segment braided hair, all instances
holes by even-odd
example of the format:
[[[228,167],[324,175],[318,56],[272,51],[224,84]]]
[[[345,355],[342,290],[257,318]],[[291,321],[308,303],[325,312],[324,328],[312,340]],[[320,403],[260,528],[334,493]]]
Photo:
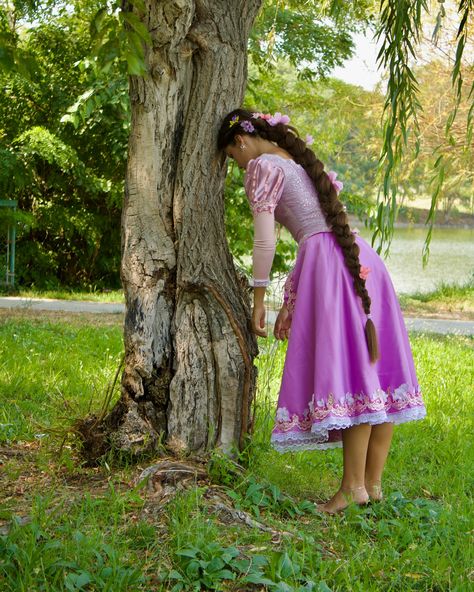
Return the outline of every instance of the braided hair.
[[[370,317],[371,300],[365,285],[365,279],[360,277],[361,267],[359,259],[360,250],[355,240],[355,236],[350,228],[348,218],[343,205],[339,199],[331,181],[324,169],[324,165],[300,137],[294,127],[281,123],[270,125],[266,119],[259,117],[253,117],[252,112],[242,109],[235,109],[225,117],[218,134],[218,149],[222,150],[231,144],[235,144],[235,135],[245,135],[256,136],[272,142],[288,152],[296,162],[302,166],[311,179],[316,189],[320,205],[328,225],[331,229],[342,252],[345,264],[353,279],[353,283],[356,294],[360,297],[364,311],[368,316],[365,327],[365,333],[370,361],[375,362],[379,357],[377,336],[375,327]],[[254,131],[247,131],[240,125],[233,125],[232,120],[238,117],[239,122],[247,121],[251,122]]]

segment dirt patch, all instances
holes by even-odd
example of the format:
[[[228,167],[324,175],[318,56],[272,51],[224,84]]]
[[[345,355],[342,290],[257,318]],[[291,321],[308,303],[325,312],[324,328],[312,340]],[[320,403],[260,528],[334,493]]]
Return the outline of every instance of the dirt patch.
[[[76,460],[71,467],[62,465],[55,460],[51,450],[45,450],[40,441],[33,442],[20,442],[0,446],[0,505],[2,509],[0,513],[0,532],[7,532],[11,516],[16,516],[22,524],[28,521],[34,496],[39,494],[44,495],[54,492],[54,498],[59,502],[66,500],[72,503],[76,499],[80,498],[86,493],[96,496],[103,496],[113,478],[114,489],[118,491],[129,489],[134,483],[118,470],[112,474],[102,467],[84,468],[80,466],[80,459]]]
[[[83,325],[88,324],[96,326],[123,326],[124,320],[124,313],[87,313],[81,312],[77,313],[66,311],[41,311],[28,309],[14,308],[0,308],[0,324],[13,319],[18,320],[26,320],[33,323],[56,322],[63,322],[74,325]]]
[[[410,304],[403,307],[403,313],[405,317],[413,317],[440,320],[474,321],[474,311],[470,310],[454,310],[446,306],[436,305],[430,306],[427,303],[423,308],[419,306]]]

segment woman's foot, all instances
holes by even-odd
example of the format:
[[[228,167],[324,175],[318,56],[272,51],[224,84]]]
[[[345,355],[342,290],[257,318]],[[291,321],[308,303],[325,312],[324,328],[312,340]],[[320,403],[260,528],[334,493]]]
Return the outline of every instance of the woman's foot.
[[[382,501],[383,497],[382,487],[381,486],[380,482],[376,483],[370,483],[366,484],[366,489],[368,494],[371,501]]]
[[[317,504],[317,510],[322,513],[335,514],[344,510],[352,503],[355,503],[359,505],[366,505],[369,501],[369,496],[365,487],[366,486],[362,486],[351,489],[345,490],[340,489],[329,501],[323,504]]]

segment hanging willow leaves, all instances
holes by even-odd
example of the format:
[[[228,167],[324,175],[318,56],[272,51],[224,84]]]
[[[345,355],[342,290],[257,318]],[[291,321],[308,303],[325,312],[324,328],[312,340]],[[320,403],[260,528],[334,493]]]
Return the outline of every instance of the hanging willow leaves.
[[[414,145],[415,159],[420,150],[420,135],[419,114],[423,110],[419,98],[419,87],[414,71],[423,32],[423,18],[430,11],[430,4],[424,0],[407,1],[381,0],[380,11],[380,23],[376,35],[381,45],[377,59],[380,66],[388,71],[388,79],[384,110],[384,138],[379,163],[383,178],[382,189],[378,197],[381,204],[377,216],[370,222],[374,231],[373,242],[378,239],[377,250],[387,252],[392,238],[397,205],[398,178],[405,161],[407,149],[411,138]],[[460,0],[458,7],[459,25],[456,38],[457,46],[451,75],[454,97],[452,108],[446,119],[444,145],[441,141],[433,150],[433,154],[443,152],[443,145],[453,146],[455,141],[451,133],[463,96],[463,58],[468,38],[468,27],[474,4],[473,0]],[[446,159],[441,155],[434,164],[434,175],[431,180],[432,189],[430,210],[426,222],[428,229],[423,250],[423,262],[427,264],[435,216],[446,175]],[[440,0],[432,37],[433,43],[437,43],[446,15],[444,1]],[[474,111],[472,103],[467,114],[465,148],[468,149],[472,141]],[[472,81],[468,99],[472,102],[474,98],[474,81]]]
[[[420,41],[422,30],[422,10],[428,10],[427,4],[424,0],[412,1],[381,0],[380,23],[375,36],[381,45],[377,60],[380,66],[387,70],[389,75],[384,110],[384,136],[380,160],[380,164],[383,169],[383,179],[382,206],[375,221],[374,241],[378,237],[378,252],[384,247],[388,250],[392,238],[396,213],[398,176],[409,136],[412,132],[417,138],[419,129],[417,115],[421,107],[418,97],[419,88],[412,67],[416,57],[415,46]]]

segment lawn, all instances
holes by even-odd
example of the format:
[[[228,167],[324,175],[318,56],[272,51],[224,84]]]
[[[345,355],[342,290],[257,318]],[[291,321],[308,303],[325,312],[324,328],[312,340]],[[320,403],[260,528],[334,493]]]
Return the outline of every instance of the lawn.
[[[165,505],[159,504],[148,488],[137,484],[136,477],[148,463],[115,467],[107,459],[95,469],[81,466],[69,441],[59,457],[57,432],[90,410],[100,410],[107,384],[112,381],[123,352],[120,320],[111,316],[99,317],[30,316],[19,314],[0,318],[0,459],[2,470],[0,477],[0,589],[6,591],[67,590],[128,591],[269,590],[273,592],[415,590],[464,592],[474,585],[472,493],[474,489],[474,399],[474,339],[466,337],[410,334],[411,341],[429,415],[425,421],[398,426],[386,471],[384,502],[333,517],[317,515],[312,502],[326,498],[338,484],[342,465],[340,450],[278,454],[268,444],[285,345],[261,340],[260,373],[255,432],[240,460],[246,471],[236,474],[231,463],[216,452],[209,461],[210,479],[183,490]],[[227,522],[209,509],[209,491],[223,492],[269,531]]]

